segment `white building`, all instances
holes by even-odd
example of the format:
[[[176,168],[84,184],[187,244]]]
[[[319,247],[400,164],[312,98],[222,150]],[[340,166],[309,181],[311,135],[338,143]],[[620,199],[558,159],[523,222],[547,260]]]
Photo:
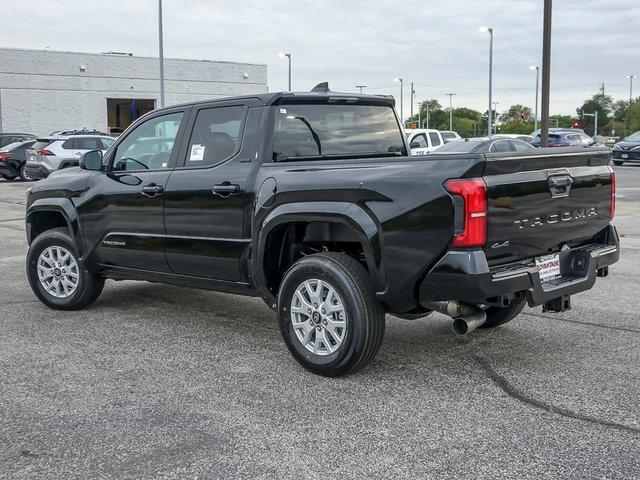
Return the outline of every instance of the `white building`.
[[[157,58],[136,56],[128,54],[96,54],[73,52],[0,48],[0,129],[5,132],[19,132],[45,135],[54,131],[87,128],[116,133],[130,124],[132,120],[154,108],[159,107],[159,63]],[[165,81],[165,105],[236,95],[267,92],[267,65],[201,60],[165,59],[164,65]]]

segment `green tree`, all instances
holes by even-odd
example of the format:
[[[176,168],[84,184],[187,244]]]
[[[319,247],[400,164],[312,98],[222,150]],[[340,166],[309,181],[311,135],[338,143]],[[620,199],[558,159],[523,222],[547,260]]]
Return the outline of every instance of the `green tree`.
[[[499,133],[518,134],[530,134],[534,129],[534,123],[530,121],[523,120],[522,118],[517,118],[508,122],[501,124],[499,128]]]
[[[572,116],[568,115],[550,115],[549,120],[549,126],[552,128],[570,128],[574,120]],[[540,129],[540,122],[538,126]]]
[[[576,110],[581,119],[583,127],[586,133],[593,135],[594,133],[595,119],[593,116],[584,116],[584,114],[594,114],[597,110],[598,114],[598,132],[601,133],[610,132],[610,127],[611,119],[609,116],[614,110],[614,102],[612,97],[608,95],[596,94],[591,98],[585,101],[581,107]]]
[[[503,113],[499,116],[499,120],[504,123],[513,123],[518,120],[522,120],[526,123],[532,121],[533,121],[533,117],[531,108],[518,104],[511,106]]]

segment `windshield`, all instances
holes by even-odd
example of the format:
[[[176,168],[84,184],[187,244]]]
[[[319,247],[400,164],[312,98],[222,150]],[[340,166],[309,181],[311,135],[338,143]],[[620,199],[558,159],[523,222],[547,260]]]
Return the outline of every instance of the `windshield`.
[[[273,161],[304,159],[316,159],[348,156],[393,156],[406,154],[401,131],[392,108],[387,106],[325,104],[309,104],[305,105],[283,105],[275,108],[275,116],[273,142]]]
[[[486,142],[487,141],[458,141],[456,142],[447,143],[441,147],[437,151],[433,152],[437,154],[444,152],[453,153],[469,153],[474,152],[481,149]]]
[[[636,142],[640,142],[640,131],[638,131],[625,138],[625,141]]]
[[[455,133],[451,132],[441,132],[442,137],[445,139],[451,139],[456,138],[456,137]]]

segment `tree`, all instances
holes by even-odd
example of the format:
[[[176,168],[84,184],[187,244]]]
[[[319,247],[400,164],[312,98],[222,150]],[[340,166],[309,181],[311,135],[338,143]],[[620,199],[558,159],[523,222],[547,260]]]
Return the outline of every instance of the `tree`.
[[[531,134],[534,129],[534,123],[525,120],[521,118],[517,118],[510,121],[502,124],[499,128],[499,133],[518,134]]]
[[[528,122],[533,121],[533,117],[531,108],[518,104],[511,106],[503,113],[499,116],[499,120],[504,123],[512,123],[518,120],[524,121],[525,123]]]
[[[576,110],[582,120],[583,128],[588,134],[594,134],[594,130],[595,118],[591,116],[584,116],[584,114],[594,114],[597,110],[598,114],[598,132],[610,131],[610,127],[611,119],[608,115],[614,111],[614,103],[613,99],[610,95],[594,94],[592,98],[585,101],[581,107]]]

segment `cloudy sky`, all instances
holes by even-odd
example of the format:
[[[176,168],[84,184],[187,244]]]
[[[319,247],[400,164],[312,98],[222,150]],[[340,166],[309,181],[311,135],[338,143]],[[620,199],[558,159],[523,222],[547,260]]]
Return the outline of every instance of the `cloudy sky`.
[[[417,99],[435,98],[448,105],[447,92],[457,92],[453,104],[487,110],[488,34],[477,31],[481,25],[493,26],[495,32],[494,51],[494,97],[499,111],[516,102],[534,106],[535,73],[527,67],[541,62],[542,36],[542,0],[431,0],[413,1],[373,0],[252,0],[248,2],[213,0],[164,0],[165,57],[238,61],[267,64],[270,91],[287,89],[286,60],[277,56],[278,51],[290,51],[293,56],[293,89],[306,91],[320,81],[329,81],[332,90],[355,91],[355,84],[368,84],[366,92],[399,95],[399,85],[392,80],[401,76],[405,81],[405,115],[409,110],[409,83],[414,81]],[[551,113],[572,114],[581,101],[597,92],[604,81],[606,93],[618,98],[629,98],[628,74],[640,74],[640,0],[555,0],[553,18]],[[157,0],[106,1],[38,0],[11,1],[3,9],[3,26],[0,30],[0,46],[96,52],[123,51],[145,56],[157,55]]]

